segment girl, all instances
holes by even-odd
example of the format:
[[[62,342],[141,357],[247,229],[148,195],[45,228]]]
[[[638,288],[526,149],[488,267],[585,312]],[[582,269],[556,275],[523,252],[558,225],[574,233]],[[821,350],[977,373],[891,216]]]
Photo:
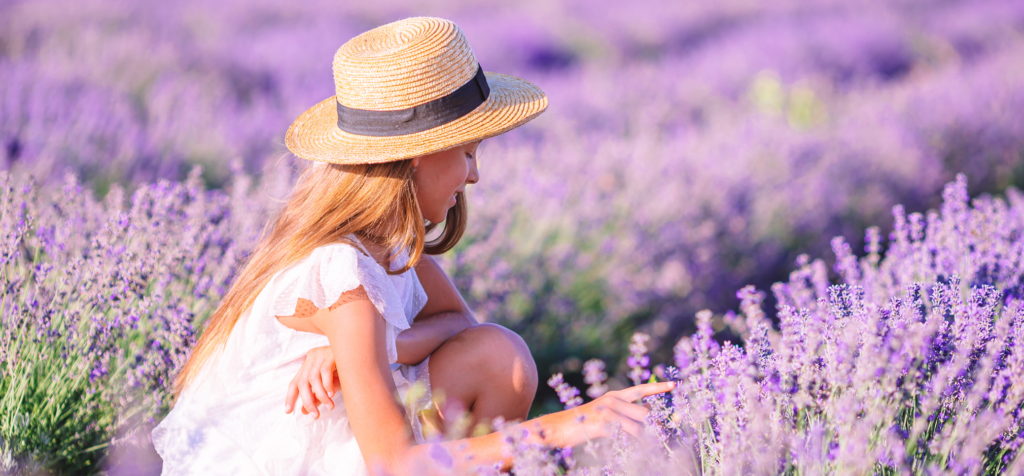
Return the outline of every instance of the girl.
[[[213,316],[175,383],[176,402],[172,411],[153,431],[153,442],[164,460],[164,474],[366,474],[369,468],[406,475],[427,452],[420,415],[438,393],[468,410],[476,421],[525,419],[537,385],[537,370],[525,342],[511,331],[492,324],[478,324],[450,280],[428,255],[446,252],[457,243],[466,226],[465,186],[479,181],[476,152],[481,141],[530,121],[547,107],[545,94],[523,79],[482,71],[458,26],[438,18],[412,18],[375,28],[345,43],[334,56],[335,95],[305,111],[289,128],[285,143],[295,155],[315,162],[301,175],[286,206],[271,225]],[[521,423],[532,441],[554,446],[571,446],[606,435],[615,423],[636,435],[648,409],[631,401],[672,388],[668,382],[615,391],[579,407]],[[509,462],[499,433],[442,443],[458,470]],[[440,223],[445,223],[437,239],[427,243],[424,237]],[[294,402],[302,396],[302,412],[292,413]],[[451,424],[451,415],[440,414],[440,425]],[[285,409],[280,407],[282,391],[287,393]]]

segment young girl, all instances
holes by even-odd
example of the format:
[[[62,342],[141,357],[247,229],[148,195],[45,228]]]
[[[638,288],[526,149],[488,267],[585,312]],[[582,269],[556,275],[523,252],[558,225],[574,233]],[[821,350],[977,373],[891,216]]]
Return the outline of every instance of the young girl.
[[[482,71],[460,30],[450,21],[434,18],[412,18],[375,28],[345,43],[334,56],[335,95],[310,108],[293,123],[286,134],[287,147],[298,156],[315,162],[301,175],[286,206],[271,225],[213,316],[174,385],[177,398],[173,411],[153,431],[153,441],[164,462],[164,474],[365,474],[371,469],[406,475],[430,451],[424,441],[420,415],[440,393],[483,423],[500,416],[509,421],[526,419],[537,385],[537,370],[528,349],[519,336],[497,325],[479,324],[443,270],[427,255],[443,253],[455,246],[466,226],[465,186],[479,181],[476,152],[481,141],[530,121],[547,107],[545,94],[523,79]],[[648,409],[635,403],[641,397],[670,390],[670,383],[657,383],[612,392],[580,407],[520,423],[533,441],[555,446],[572,446],[607,435],[614,424],[636,435]],[[500,433],[441,443],[457,470],[509,461]],[[445,224],[437,239],[426,243],[425,236],[440,223]],[[451,424],[451,415],[439,414],[439,425]],[[291,412],[301,396],[302,412]]]

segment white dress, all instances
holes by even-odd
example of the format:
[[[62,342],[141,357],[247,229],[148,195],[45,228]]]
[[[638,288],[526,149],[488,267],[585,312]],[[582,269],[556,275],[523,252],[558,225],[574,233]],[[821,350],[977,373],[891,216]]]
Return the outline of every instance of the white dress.
[[[340,392],[335,393],[332,412],[322,406],[319,420],[300,413],[301,400],[291,414],[284,413],[284,399],[288,386],[310,349],[330,345],[325,335],[294,330],[280,323],[276,317],[294,315],[298,298],[305,298],[321,309],[329,307],[345,292],[361,286],[385,320],[387,351],[392,373],[417,442],[424,442],[418,414],[430,403],[428,360],[414,366],[396,364],[397,355],[395,343],[396,334],[409,327],[428,299],[413,269],[399,275],[390,275],[370,257],[351,245],[339,243],[316,248],[308,257],[274,275],[256,299],[252,307],[238,319],[222,352],[206,362],[189,388],[179,398],[167,417],[151,432],[154,445],[164,462],[163,475],[201,474],[262,475],[362,475],[368,473],[350,426]],[[407,258],[402,254],[392,264],[394,270],[402,266]]]

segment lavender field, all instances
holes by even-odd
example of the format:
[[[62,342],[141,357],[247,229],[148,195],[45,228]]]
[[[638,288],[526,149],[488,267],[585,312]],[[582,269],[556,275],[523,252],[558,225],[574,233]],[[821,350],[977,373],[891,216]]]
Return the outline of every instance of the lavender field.
[[[366,29],[407,16],[436,14],[461,26],[484,69],[520,75],[546,90],[550,110],[520,129],[482,144],[481,183],[468,189],[471,218],[466,238],[441,260],[479,317],[521,333],[535,355],[543,379],[562,373],[561,399],[571,403],[572,385],[624,386],[648,373],[684,382],[663,404],[652,445],[614,441],[615,462],[522,447],[522,463],[536,472],[599,470],[636,474],[734,474],[997,473],[1018,468],[1024,382],[1020,382],[1024,227],[1024,69],[1024,3],[1017,1],[776,1],[663,2],[650,0],[284,2],[250,1],[32,0],[0,3],[0,471],[133,474],[133,454],[146,448],[146,428],[168,411],[170,381],[301,166],[283,147],[284,130],[305,108],[333,94],[330,61],[337,46]],[[560,409],[559,394],[548,388],[538,394],[534,414]],[[599,380],[595,358],[603,360],[610,381]]]

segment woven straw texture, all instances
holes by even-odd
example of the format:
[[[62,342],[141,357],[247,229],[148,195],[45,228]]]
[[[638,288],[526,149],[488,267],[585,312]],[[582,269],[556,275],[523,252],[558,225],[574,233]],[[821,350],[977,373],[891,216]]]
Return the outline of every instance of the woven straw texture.
[[[286,145],[295,155],[308,160],[344,164],[389,162],[432,153],[501,134],[531,120],[547,108],[547,97],[538,87],[522,79],[497,73],[485,72],[490,90],[489,98],[470,113],[452,122],[417,133],[395,136],[364,136],[341,131],[337,126],[336,100],[346,107],[369,110],[400,110],[416,106],[445,96],[469,81],[477,71],[477,61],[461,30],[452,22],[440,18],[418,17],[394,22],[366,32],[346,42],[336,53],[333,65],[336,95],[322,101],[309,109],[293,122],[286,133]]]

